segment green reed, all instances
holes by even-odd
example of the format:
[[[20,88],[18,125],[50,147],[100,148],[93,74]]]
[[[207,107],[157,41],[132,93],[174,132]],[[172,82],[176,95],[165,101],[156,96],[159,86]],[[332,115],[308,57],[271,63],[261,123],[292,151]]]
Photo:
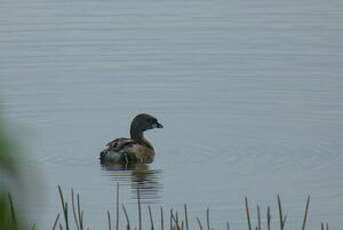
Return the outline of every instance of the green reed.
[[[64,218],[64,222],[60,224],[60,214],[58,214],[54,222],[52,230],[56,229],[57,225],[58,224],[60,230],[69,230],[73,221],[77,230],[89,229],[84,227],[84,222],[83,220],[84,212],[80,207],[80,203],[79,194],[77,194],[77,200],[75,203],[74,192],[72,188],[71,193],[71,204],[73,219],[69,218],[68,204],[64,199],[63,191],[59,185],[58,187],[62,208],[61,212]],[[150,221],[150,226],[143,226],[142,222],[143,216],[142,211],[144,207],[141,202],[140,191],[141,190],[137,189],[137,205],[138,219],[136,224],[130,222],[129,216],[124,204],[121,204],[122,209],[126,222],[122,228],[128,230],[133,229],[137,230],[148,229],[154,230],[156,229],[165,230],[165,218],[163,207],[160,207],[160,224],[156,226],[152,213],[151,207],[147,205],[148,217]],[[256,213],[257,217],[256,221],[256,225],[253,225],[251,215],[252,211],[249,205],[248,198],[245,196],[245,209],[247,221],[247,228],[250,230],[262,230],[264,229],[271,230],[271,223],[272,219],[270,206],[267,207],[266,216],[266,226],[262,228],[262,216],[261,209],[259,205],[256,206]],[[185,203],[182,216],[176,211],[172,209],[169,210],[169,226],[167,230],[190,230],[188,208]],[[280,230],[286,229],[287,216],[284,213],[283,207],[280,196],[277,195],[278,221]],[[207,208],[205,218],[203,221],[198,217],[195,218],[198,230],[213,230],[210,221],[210,209]],[[119,206],[120,208],[119,191],[119,184],[117,184],[115,211],[115,230],[120,230],[119,221],[120,213]],[[306,224],[308,219],[308,215],[310,202],[310,196],[308,196],[306,202],[301,230],[305,230]],[[112,230],[111,212],[107,209],[107,229]],[[329,224],[322,222],[318,229],[325,230],[329,230]],[[226,221],[226,229],[231,230],[230,222]]]
[[[132,229],[136,230],[149,229],[153,230],[157,229],[164,230],[166,225],[163,207],[160,207],[160,224],[156,224],[153,217],[151,207],[147,205],[148,217],[150,221],[150,226],[143,226],[142,222],[143,216],[142,212],[143,206],[141,203],[140,190],[137,188],[137,204],[138,220],[136,224],[130,222],[129,216],[124,204],[121,204],[122,209],[126,222],[125,227],[120,228],[120,214],[119,185],[117,185],[115,207],[115,222],[112,222],[112,217],[111,212],[107,209],[107,229],[109,230],[116,229],[114,230],[124,229],[128,230]],[[65,198],[65,195],[60,185],[58,189],[61,206],[61,211],[54,220],[51,229],[54,230],[69,230],[73,229],[80,230],[88,230],[90,229],[84,225],[84,211],[81,207],[80,196],[77,192],[76,196],[73,189],[71,189],[71,206]],[[251,217],[252,211],[249,205],[248,198],[245,196],[245,212],[247,220],[247,230],[262,230],[264,229],[271,230],[271,219],[272,221],[270,205],[267,207],[266,216],[266,226],[262,228],[262,217],[261,210],[259,205],[256,206],[257,223],[254,225]],[[190,230],[189,221],[190,219],[187,205],[185,203],[182,216],[176,211],[172,209],[169,210],[169,230]],[[18,230],[22,229],[17,222],[15,207],[13,200],[10,194],[8,194],[8,203],[10,214],[7,221],[11,227],[8,229]],[[277,197],[278,219],[279,229],[282,230],[286,229],[287,216],[284,213],[283,207],[280,196],[278,194]],[[198,217],[195,218],[198,230],[213,230],[210,220],[210,209],[207,208],[205,218],[203,221]],[[305,230],[308,217],[310,201],[310,196],[308,196],[306,202],[301,230]],[[329,230],[329,224],[322,222],[318,229],[322,230]],[[226,230],[231,230],[230,222],[226,221]],[[33,225],[31,230],[35,229],[37,225]]]

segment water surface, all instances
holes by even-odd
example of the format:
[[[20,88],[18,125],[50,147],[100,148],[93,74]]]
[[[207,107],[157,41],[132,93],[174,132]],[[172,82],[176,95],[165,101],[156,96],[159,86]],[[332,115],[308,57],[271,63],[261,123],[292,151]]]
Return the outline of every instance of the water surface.
[[[120,184],[121,201],[125,203],[133,221],[136,214],[136,187],[144,190],[144,204],[151,204],[157,215],[160,206],[182,210],[184,202],[188,203],[193,224],[196,216],[204,217],[206,208],[210,207],[212,225],[217,229],[223,228],[228,219],[233,229],[246,229],[244,210],[244,196],[248,196],[252,206],[260,204],[264,213],[268,204],[276,213],[276,193],[281,195],[288,218],[287,226],[291,229],[300,227],[307,194],[312,195],[308,228],[319,228],[320,221],[328,221],[333,229],[342,228],[343,200],[342,168],[343,96],[343,46],[342,5],[341,1],[233,1],[134,1],[51,1],[16,1],[2,0],[0,11],[0,72],[2,104],[6,115],[16,127],[18,137],[27,147],[27,160],[23,165],[23,172],[35,178],[41,173],[43,201],[32,201],[29,217],[43,229],[51,225],[59,208],[57,183],[67,191],[72,187],[80,193],[87,225],[94,229],[106,229],[106,209],[114,210],[116,183]],[[138,165],[129,170],[101,166],[97,158],[104,145],[113,138],[128,135],[129,122],[136,113],[147,112],[157,116],[165,128],[146,132],[157,152],[155,160],[151,165]]]

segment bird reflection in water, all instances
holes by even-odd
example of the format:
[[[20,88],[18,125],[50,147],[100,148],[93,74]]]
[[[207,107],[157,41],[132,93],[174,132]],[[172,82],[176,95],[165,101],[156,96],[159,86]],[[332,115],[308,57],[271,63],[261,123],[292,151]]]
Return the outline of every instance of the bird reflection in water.
[[[101,167],[106,171],[106,175],[111,177],[115,183],[124,184],[130,184],[132,194],[134,199],[138,198],[137,197],[137,189],[141,190],[140,191],[140,195],[141,201],[149,203],[157,201],[157,203],[160,199],[160,193],[162,187],[160,183],[161,170],[157,169],[150,169],[150,166],[148,164],[140,163],[130,163],[126,165],[125,164],[106,162],[102,162]]]

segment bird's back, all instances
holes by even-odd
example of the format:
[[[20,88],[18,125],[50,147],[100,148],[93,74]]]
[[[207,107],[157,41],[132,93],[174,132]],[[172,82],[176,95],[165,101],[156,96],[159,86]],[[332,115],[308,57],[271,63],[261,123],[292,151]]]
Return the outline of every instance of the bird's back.
[[[128,156],[127,157],[128,148],[134,144],[135,144],[135,141],[129,138],[118,138],[106,144],[107,147],[100,153],[100,161],[105,161],[124,162]]]

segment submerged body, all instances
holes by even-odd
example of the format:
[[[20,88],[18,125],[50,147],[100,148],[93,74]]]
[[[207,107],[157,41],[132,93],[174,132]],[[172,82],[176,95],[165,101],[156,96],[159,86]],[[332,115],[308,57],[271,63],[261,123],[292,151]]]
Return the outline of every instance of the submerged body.
[[[145,145],[135,141],[135,140],[128,138],[118,138],[107,144],[107,148],[100,153],[100,160],[102,161],[119,162],[123,163],[134,162],[151,163],[155,155],[154,150],[152,146]]]
[[[118,138],[108,143],[106,148],[100,153],[100,158],[101,162],[129,163],[135,162],[150,163],[153,161],[155,154],[154,148],[150,142],[143,136],[143,132],[150,129],[157,128],[163,128],[163,126],[158,122],[156,118],[148,114],[138,114],[133,120],[130,127],[130,134],[131,138]]]

